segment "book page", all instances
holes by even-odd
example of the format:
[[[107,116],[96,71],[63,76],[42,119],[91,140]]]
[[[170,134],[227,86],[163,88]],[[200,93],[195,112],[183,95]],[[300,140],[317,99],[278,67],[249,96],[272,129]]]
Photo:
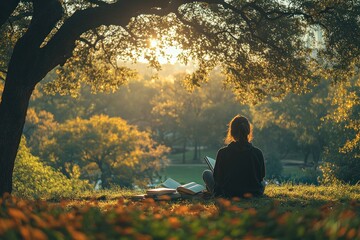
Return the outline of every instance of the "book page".
[[[188,183],[180,186],[183,188],[189,189],[190,187],[195,185],[198,183],[193,182],[189,182],[191,183]]]
[[[166,181],[161,184],[163,187],[175,189],[180,186],[181,186],[181,184],[171,178],[168,178]]]
[[[197,184],[195,185],[190,187],[189,190],[193,191],[195,193],[201,192],[201,191],[205,190],[205,187],[199,184]]]
[[[176,189],[166,188],[158,188],[154,189],[148,189],[146,192],[146,194],[151,195],[158,195],[171,194],[176,192]]]
[[[207,156],[205,158],[205,162],[207,163],[210,170],[213,171],[214,171],[216,160]]]
[[[187,194],[193,195],[202,191],[205,190],[205,187],[201,185],[194,182],[192,182],[181,186],[177,188],[178,192],[182,193]]]

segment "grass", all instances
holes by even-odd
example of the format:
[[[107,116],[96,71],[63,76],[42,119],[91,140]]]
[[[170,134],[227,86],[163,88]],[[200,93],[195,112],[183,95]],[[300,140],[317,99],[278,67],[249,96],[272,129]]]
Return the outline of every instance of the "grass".
[[[78,194],[70,198],[57,201],[32,201],[14,198],[7,196],[0,201],[0,239],[145,239],[277,239],[360,239],[360,186],[337,185],[329,186],[320,186],[292,185],[288,184],[281,186],[270,185],[266,188],[264,197],[258,198],[226,200],[226,199],[167,201],[155,202],[150,199],[140,202],[135,202],[128,199],[130,195],[139,193],[130,190],[118,189]]]
[[[360,185],[355,186],[343,185],[322,186],[285,184],[280,186],[274,185],[268,185],[265,190],[265,196],[258,198],[236,199],[231,200],[223,199],[202,199],[167,201],[154,201],[150,198],[143,201],[133,201],[130,197],[136,194],[144,193],[144,189],[136,191],[127,189],[115,188],[110,190],[92,191],[71,194],[66,197],[53,196],[39,201],[35,201],[6,196],[0,200],[0,239],[44,239],[78,239],[82,240],[91,239],[167,239],[171,240],[180,239],[313,239],[360,239]],[[202,171],[207,168],[205,164],[201,165],[182,165],[178,164],[169,166],[163,174],[164,178],[171,177],[183,183],[194,181],[202,183],[201,176]],[[291,169],[292,173],[296,173],[297,166],[285,167]]]
[[[258,209],[265,208],[276,203],[279,211],[283,212],[287,211],[300,212],[306,208],[315,209],[327,204],[331,204],[334,207],[345,205],[353,201],[358,201],[360,204],[360,185],[351,186],[347,185],[313,186],[315,185],[298,185],[286,184],[279,186],[270,184],[266,187],[264,197],[245,199],[243,201],[237,202],[237,205],[246,208],[254,208]],[[88,192],[75,195],[72,197],[65,200],[70,204],[75,206],[84,204],[89,200],[109,205],[116,204],[119,198],[124,198],[128,199],[131,195],[143,193],[145,191],[135,191],[127,189],[122,189],[107,190],[103,190],[94,192]],[[200,202],[209,205],[214,205],[214,200],[200,200]],[[191,202],[185,201],[175,201],[171,204],[191,204]]]

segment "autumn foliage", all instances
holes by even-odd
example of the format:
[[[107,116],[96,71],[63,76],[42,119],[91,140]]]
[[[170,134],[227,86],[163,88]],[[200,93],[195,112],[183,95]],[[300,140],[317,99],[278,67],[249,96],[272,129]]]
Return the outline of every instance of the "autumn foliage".
[[[231,200],[222,199],[206,202],[156,202],[150,199],[140,202],[132,202],[125,198],[119,198],[112,204],[104,204],[100,201],[88,201],[82,205],[78,202],[64,201],[57,203],[24,200],[6,195],[0,201],[0,239],[120,239],[181,239],[317,239],[360,239],[360,231],[358,227],[360,223],[359,211],[360,203],[355,201],[345,204],[341,207],[329,203],[317,209],[312,208],[293,211],[283,211],[276,201],[264,208],[242,207],[241,203],[252,200],[244,199],[237,199]]]

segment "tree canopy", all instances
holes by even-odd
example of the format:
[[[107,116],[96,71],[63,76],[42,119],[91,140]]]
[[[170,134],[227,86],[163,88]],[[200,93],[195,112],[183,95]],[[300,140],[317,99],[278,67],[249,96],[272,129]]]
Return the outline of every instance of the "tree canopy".
[[[359,57],[359,40],[356,34],[359,30],[359,21],[360,7],[358,1],[306,1],[302,0],[284,1],[159,1],[100,1],[96,0],[72,1],[15,1],[16,8],[12,13],[6,8],[2,8],[1,19],[6,19],[2,25],[2,42],[3,58],[1,62],[2,78],[5,78],[10,56],[15,43],[21,37],[28,48],[27,40],[38,48],[38,52],[28,58],[35,60],[33,71],[38,72],[43,77],[52,69],[57,66],[58,80],[49,84],[49,90],[60,91],[73,91],[79,88],[82,81],[91,84],[94,91],[113,90],[135,75],[132,71],[120,65],[120,61],[136,60],[141,56],[149,60],[151,66],[159,68],[158,52],[150,48],[150,39],[157,39],[158,43],[157,48],[176,46],[183,51],[177,56],[180,62],[187,63],[192,59],[199,68],[187,77],[190,84],[198,84],[208,79],[208,73],[216,66],[221,66],[226,76],[226,82],[234,87],[235,91],[246,99],[251,96],[256,101],[268,95],[280,96],[289,91],[300,92],[306,90],[309,85],[316,83],[320,76],[340,80],[350,78],[357,69]],[[42,72],[35,66],[35,62],[46,68]],[[315,39],[315,34],[321,34],[321,39]],[[48,24],[40,24],[46,18]]]

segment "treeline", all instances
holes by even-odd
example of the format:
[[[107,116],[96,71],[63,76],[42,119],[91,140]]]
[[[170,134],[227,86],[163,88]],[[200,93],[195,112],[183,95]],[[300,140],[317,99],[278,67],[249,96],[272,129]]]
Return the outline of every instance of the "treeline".
[[[208,82],[203,82],[200,87],[188,86],[183,80],[184,72],[173,73],[176,69],[164,70],[168,75],[155,78],[149,75],[144,75],[139,79],[131,81],[113,93],[102,93],[92,94],[90,88],[84,86],[80,92],[70,93],[77,96],[48,95],[44,92],[43,85],[39,87],[31,102],[24,133],[32,153],[40,158],[45,163],[59,170],[69,178],[85,179],[93,182],[101,178],[103,186],[108,187],[112,185],[131,186],[150,182],[165,165],[169,151],[173,153],[183,153],[182,163],[201,162],[201,149],[217,149],[222,146],[228,122],[237,113],[247,115],[254,124],[254,143],[262,149],[269,159],[281,159],[293,155],[300,156],[306,165],[317,169],[320,163],[323,170],[322,182],[338,180],[354,183],[360,180],[359,143],[359,77],[349,82],[332,85],[327,81],[322,81],[306,93],[299,95],[290,94],[280,99],[273,98],[254,105],[249,104],[251,99],[247,102],[239,102],[242,97],[234,95],[230,89],[224,87],[222,74],[213,71]],[[190,149],[193,153],[189,160],[184,153]]]

